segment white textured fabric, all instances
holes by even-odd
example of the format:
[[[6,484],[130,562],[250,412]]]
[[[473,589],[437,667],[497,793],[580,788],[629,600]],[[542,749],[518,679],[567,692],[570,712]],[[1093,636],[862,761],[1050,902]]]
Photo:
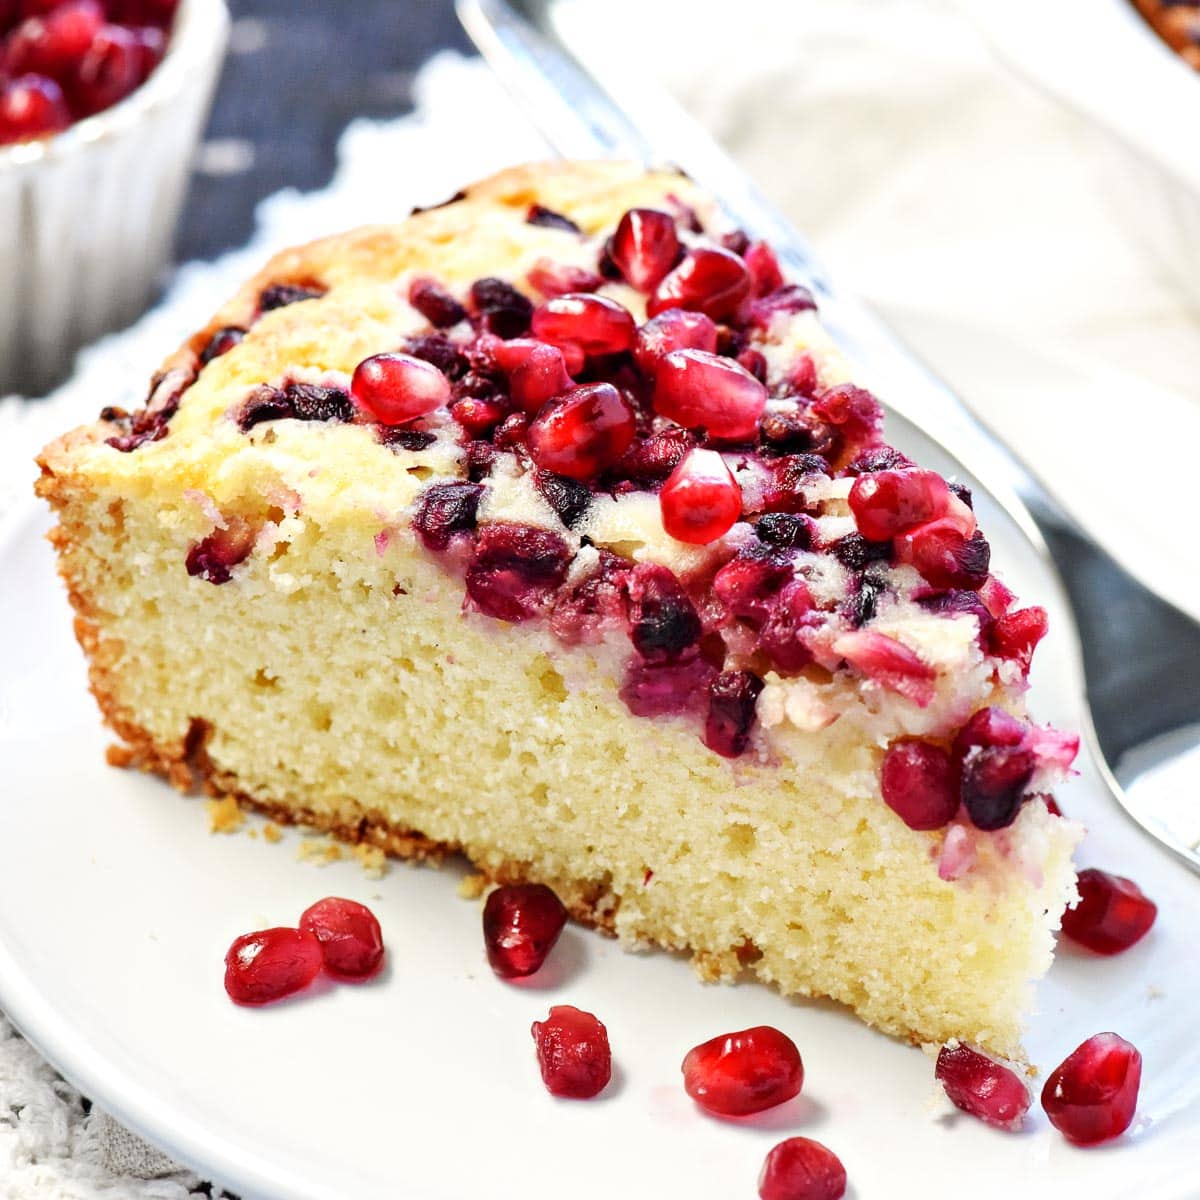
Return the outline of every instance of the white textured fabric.
[[[1160,549],[1172,539],[1169,521],[1136,538],[1119,468],[1134,443],[1149,452],[1168,425],[1179,442],[1200,438],[1196,320],[1128,240],[1092,182],[1106,152],[1075,121],[997,71],[974,34],[937,0],[824,0],[801,4],[746,0],[735,29],[722,2],[720,55],[699,49],[673,54],[673,87],[738,153],[808,232],[835,273],[878,305],[914,345],[1039,466],[1089,524],[1150,579],[1181,595],[1190,564],[1170,553],[1171,579],[1161,574]],[[547,151],[479,64],[447,55],[434,60],[418,77],[416,115],[385,124],[355,123],[343,137],[339,170],[329,189],[305,197],[286,191],[265,201],[253,245],[215,262],[183,267],[164,303],[134,327],[84,352],[75,378],[46,402],[0,401],[0,515],[27,492],[34,475],[30,457],[45,440],[110,403],[136,405],[154,366],[274,249],[360,222],[388,219],[451,194],[466,179]],[[0,1016],[0,1196],[7,1200],[183,1199],[199,1182],[82,1100]],[[605,0],[607,28],[630,29],[616,14],[625,0]],[[641,38],[651,48],[683,34]],[[654,10],[637,0],[643,18]]]

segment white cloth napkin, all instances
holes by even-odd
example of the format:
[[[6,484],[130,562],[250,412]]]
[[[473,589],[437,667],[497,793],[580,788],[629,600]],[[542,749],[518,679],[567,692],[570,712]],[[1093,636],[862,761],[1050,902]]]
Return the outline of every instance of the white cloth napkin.
[[[1175,480],[1137,481],[1138,471],[1171,460],[1171,446],[1200,445],[1200,338],[1196,320],[1116,222],[1095,182],[1107,151],[1078,122],[997,69],[972,30],[939,0],[742,0],[733,19],[728,4],[697,0],[686,28],[671,25],[666,5],[605,0],[599,39],[621,32],[620,52],[659,57],[666,44],[671,85],[792,213],[845,286],[859,290],[1024,453],[1098,534],[1137,570],[1195,609],[1198,566],[1190,538],[1180,551],[1185,509],[1164,515]],[[547,151],[479,63],[444,54],[420,72],[415,115],[385,124],[357,122],[344,133],[338,174],[327,189],[307,196],[282,191],[263,204],[253,244],[218,261],[183,267],[163,304],[131,329],[84,352],[75,378],[46,402],[0,401],[0,514],[26,496],[35,473],[30,458],[45,440],[110,403],[136,403],[154,366],[274,249],[363,221],[387,220],[452,193],[464,180]],[[8,1200],[152,1200],[200,1196],[198,1181],[85,1102],[0,1018],[0,1194]],[[1178,488],[1195,475],[1184,466]]]

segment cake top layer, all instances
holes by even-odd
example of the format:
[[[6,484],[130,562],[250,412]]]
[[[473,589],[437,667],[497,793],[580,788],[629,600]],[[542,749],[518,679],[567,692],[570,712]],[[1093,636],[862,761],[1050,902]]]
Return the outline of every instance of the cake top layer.
[[[163,367],[143,412],[113,412],[47,450],[124,493],[185,492],[210,519],[211,533],[191,546],[187,570],[213,583],[229,583],[268,530],[290,516],[364,529],[364,554],[411,528],[421,548],[463,581],[465,610],[506,623],[544,623],[562,643],[622,646],[621,695],[633,712],[648,716],[695,714],[714,752],[771,758],[771,730],[819,731],[837,720],[862,722],[881,746],[914,737],[936,750],[937,763],[906,761],[907,772],[958,772],[1002,744],[1015,764],[978,783],[972,815],[979,828],[999,828],[1070,763],[1069,744],[1015,719],[1034,646],[1045,631],[1044,611],[1012,609],[1013,596],[990,572],[990,552],[965,487],[917,466],[883,441],[881,408],[824,333],[810,292],[784,279],[771,248],[734,228],[683,177],[616,164],[554,164],[509,170],[398,226],[362,229],[279,255]]]

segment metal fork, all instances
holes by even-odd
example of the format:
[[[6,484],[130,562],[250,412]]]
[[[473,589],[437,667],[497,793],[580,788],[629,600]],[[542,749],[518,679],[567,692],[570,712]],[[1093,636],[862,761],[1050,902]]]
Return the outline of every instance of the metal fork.
[[[1134,822],[1200,873],[1200,624],[1138,582],[1084,532],[1035,476],[864,305],[837,291],[804,240],[713,141],[660,88],[629,71],[599,80],[571,53],[553,21],[556,0],[456,0],[459,17],[477,47],[557,153],[566,157],[619,157],[654,164],[674,163],[715,198],[740,226],[771,242],[790,273],[809,282],[818,298],[824,322],[849,355],[889,383],[888,406],[910,420],[969,469],[1020,527],[1038,553],[1056,570],[1077,626],[1086,692],[1086,727],[1102,777],[1117,801]]]

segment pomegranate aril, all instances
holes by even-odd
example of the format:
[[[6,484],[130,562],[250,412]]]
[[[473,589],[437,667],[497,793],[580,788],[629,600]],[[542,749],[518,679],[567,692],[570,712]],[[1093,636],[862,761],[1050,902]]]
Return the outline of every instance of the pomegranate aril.
[[[942,516],[949,506],[950,493],[945,480],[935,472],[923,469],[880,471],[857,477],[849,493],[848,502],[861,535],[872,541],[886,541],[908,530]]]
[[[791,316],[797,313],[817,309],[817,304],[810,290],[800,285],[786,285],[761,298],[752,300],[749,306],[748,324],[753,327],[764,330],[768,329],[774,320],[780,315]]]
[[[95,0],[71,0],[42,15],[25,20],[9,35],[5,49],[3,67],[10,76],[17,76],[31,72],[49,76],[65,84],[73,75],[105,22],[104,8]]]
[[[710,352],[689,349],[669,352],[658,360],[653,399],[655,411],[688,429],[703,429],[713,438],[735,441],[753,439],[767,400],[767,389],[761,382],[735,362]]]
[[[515,404],[529,414],[536,414],[546,402],[574,387],[562,349],[535,341],[531,344],[518,363],[512,367],[509,377],[510,396]],[[506,354],[498,357],[502,367],[504,362],[513,360],[514,355]],[[505,344],[509,346],[518,345],[515,341]]]
[[[491,277],[476,280],[471,286],[471,302],[480,315],[485,330],[504,339],[519,337],[528,331],[533,309],[531,301],[506,281]]]
[[[659,210],[635,207],[623,215],[608,246],[608,255],[626,281],[638,291],[651,292],[674,266],[680,247],[673,216]]]
[[[977,711],[956,736],[952,751],[960,776],[960,797],[977,828],[990,831],[1006,827],[1015,820],[1036,765],[1033,754],[1026,744],[1027,727],[1002,709],[991,707]]]
[[[507,408],[496,400],[466,396],[454,403],[450,409],[450,414],[458,424],[462,426],[470,438],[475,439],[486,436],[507,416]]]
[[[483,933],[488,960],[494,972],[502,978],[520,978],[534,973],[540,968],[558,939],[568,919],[567,910],[552,889],[542,884],[517,884],[498,887],[489,894],[483,911]]]
[[[897,536],[895,546],[897,561],[913,566],[933,587],[974,589],[981,586],[988,576],[990,561],[990,547],[984,535],[978,529],[969,537],[964,537],[954,521],[939,518]]]
[[[720,455],[713,451],[695,449],[688,452],[665,482],[659,496],[661,517],[665,531],[673,538],[690,544],[703,545],[713,542],[727,533],[741,515],[742,497],[740,488]]]
[[[80,62],[77,73],[69,89],[76,111],[85,116],[111,107],[135,90],[144,79],[142,46],[132,32],[119,26],[105,25],[98,31]]]
[[[689,652],[674,660],[649,662],[636,655],[628,666],[620,691],[621,698],[634,715],[649,717],[677,714],[697,708],[717,674],[717,669],[695,652]]]
[[[1037,606],[1004,613],[998,617],[991,629],[989,644],[992,655],[1016,661],[1024,673],[1028,673],[1036,647],[1048,631],[1048,615],[1045,609]]]
[[[1100,1033],[1089,1038],[1067,1057],[1048,1077],[1041,1096],[1042,1106],[1053,1125],[1069,1140],[1080,1145],[1092,1145],[1120,1135],[1129,1127],[1135,1115],[1142,1068],[1141,1055],[1135,1047],[1114,1033]]]
[[[62,131],[70,125],[71,119],[61,88],[54,80],[36,75],[27,74],[0,84],[0,144],[9,144],[46,136]]]
[[[534,290],[546,297],[554,297],[574,293],[588,293],[596,291],[605,282],[600,275],[586,268],[571,264],[557,263],[545,257],[537,260],[526,276],[527,281]]]
[[[469,363],[461,348],[442,334],[425,334],[407,338],[403,347],[405,353],[434,365],[453,381],[462,379],[469,372]]]
[[[881,788],[884,801],[913,830],[932,830],[942,828],[953,818],[959,807],[958,780],[949,752],[932,743],[914,739],[904,739],[892,743],[884,756],[881,773]]]
[[[216,330],[200,353],[199,358],[202,365],[206,365],[210,361],[227,353],[243,340],[247,330],[236,326],[226,326]]]
[[[657,286],[647,305],[647,314],[652,317],[673,307],[701,311],[715,320],[732,317],[752,290],[750,273],[742,259],[726,250],[710,247],[692,249],[683,259]]]
[[[671,427],[637,438],[618,462],[609,469],[612,475],[640,487],[652,487],[666,479],[694,445],[694,438],[686,431],[676,427]]]
[[[527,212],[526,223],[535,226],[560,230],[578,235],[582,232],[580,228],[574,221],[562,214],[538,204],[532,204]]]
[[[1077,883],[1080,899],[1075,906],[1067,909],[1062,918],[1062,932],[1072,940],[1099,954],[1114,955],[1131,947],[1147,933],[1156,919],[1157,907],[1132,880],[1089,867],[1079,872]]]
[[[418,278],[410,284],[408,297],[410,304],[436,328],[446,328],[452,326],[465,319],[467,314],[465,307],[450,294],[430,279]]]
[[[779,1030],[768,1026],[757,1026],[711,1039],[691,1049],[681,1063],[685,1090],[692,1099],[707,1111],[721,1116],[746,1116],[779,1105],[799,1094],[804,1078],[802,1059],[793,1041]]]
[[[225,528],[217,528],[203,539],[190,547],[185,560],[187,575],[197,577],[215,585],[226,583],[232,578],[232,570],[250,555],[255,541],[255,531],[248,523],[232,517]]]
[[[379,922],[369,908],[355,901],[334,897],[328,897],[317,902],[304,911],[299,922],[299,929],[314,934],[320,944],[324,967],[334,977],[346,980],[364,980],[377,973],[383,963],[384,947]]]
[[[733,758],[741,755],[747,748],[756,713],[757,698],[763,687],[763,681],[749,671],[726,671],[718,675],[709,688],[709,700],[703,740],[708,748],[725,757]]]
[[[636,432],[636,418],[633,410],[617,388],[607,383],[594,383],[575,387],[547,403],[530,425],[528,433],[529,452],[540,468],[575,479],[588,479],[618,460],[632,442]]]
[[[759,552],[737,556],[719,570],[713,578],[712,587],[713,594],[731,615],[752,619],[757,625],[765,620],[780,589],[791,579],[793,572],[789,563],[779,557]]]
[[[289,928],[272,928],[240,936],[232,944],[225,957],[224,989],[235,1003],[254,1006],[269,1003],[292,994],[308,986],[319,974],[323,965],[321,943],[312,932]]]
[[[549,602],[553,591],[564,581],[570,556],[566,543],[556,534],[540,528],[515,524],[499,523],[482,528],[478,534],[474,553],[466,573],[466,590],[479,611],[497,619],[518,623],[532,618]]]
[[[812,596],[803,580],[795,579],[782,589],[759,633],[757,647],[778,670],[789,673],[798,672],[812,660],[812,653],[805,641],[803,631],[812,619],[809,615],[814,607]]]
[[[766,513],[755,525],[755,533],[759,541],[766,545],[778,548],[808,550],[812,544],[814,524],[809,517],[791,513]]]
[[[664,355],[676,350],[695,349],[715,354],[718,344],[717,325],[705,314],[681,309],[671,309],[649,320],[639,328],[634,353],[639,370],[653,379],[659,361]]]
[[[836,1155],[821,1143],[802,1137],[792,1137],[778,1144],[768,1153],[758,1180],[758,1193],[760,1200],[840,1200],[845,1195],[847,1176],[844,1167]]]
[[[702,632],[702,623],[696,610],[676,576],[665,566],[647,563],[636,566],[628,577],[630,636],[635,648],[644,659],[651,662],[675,659],[698,642]]]
[[[1016,1072],[962,1043],[942,1046],[935,1066],[935,1077],[942,1085],[948,1097],[955,1106],[993,1126],[1011,1131],[1019,1130],[1032,1100],[1026,1084]]]
[[[840,431],[845,438],[856,444],[867,443],[876,440],[883,420],[882,409],[878,401],[870,391],[852,384],[840,384],[820,392],[812,401],[811,410],[815,417]]]
[[[431,412],[447,404],[451,396],[450,382],[438,368],[421,359],[399,353],[384,353],[367,358],[356,367],[352,379],[351,389],[354,400],[367,414],[384,424],[402,424]]]
[[[588,356],[614,354],[632,349],[636,338],[636,325],[631,314],[619,304],[605,297],[583,294],[568,294],[549,299],[533,311],[531,329],[535,338],[556,346],[577,346]]]
[[[755,297],[763,297],[776,291],[784,285],[784,279],[778,261],[772,249],[767,243],[760,241],[749,245],[743,255],[746,266],[750,274],[752,283],[752,292]]]
[[[611,1076],[611,1052],[606,1028],[594,1015],[571,1006],[561,1005],[552,1007],[546,1020],[533,1023],[531,1031],[535,1042],[540,1071],[547,1090],[557,1098],[588,1099],[599,1094],[609,1083]]]
[[[453,481],[431,485],[420,495],[413,521],[414,529],[424,545],[432,551],[444,551],[455,534],[472,532],[476,526],[478,506],[484,492],[483,485],[462,481]]]
[[[920,707],[925,707],[934,699],[936,671],[913,651],[898,640],[873,631],[858,630],[839,635],[832,644],[833,651],[872,680],[904,697]]]

